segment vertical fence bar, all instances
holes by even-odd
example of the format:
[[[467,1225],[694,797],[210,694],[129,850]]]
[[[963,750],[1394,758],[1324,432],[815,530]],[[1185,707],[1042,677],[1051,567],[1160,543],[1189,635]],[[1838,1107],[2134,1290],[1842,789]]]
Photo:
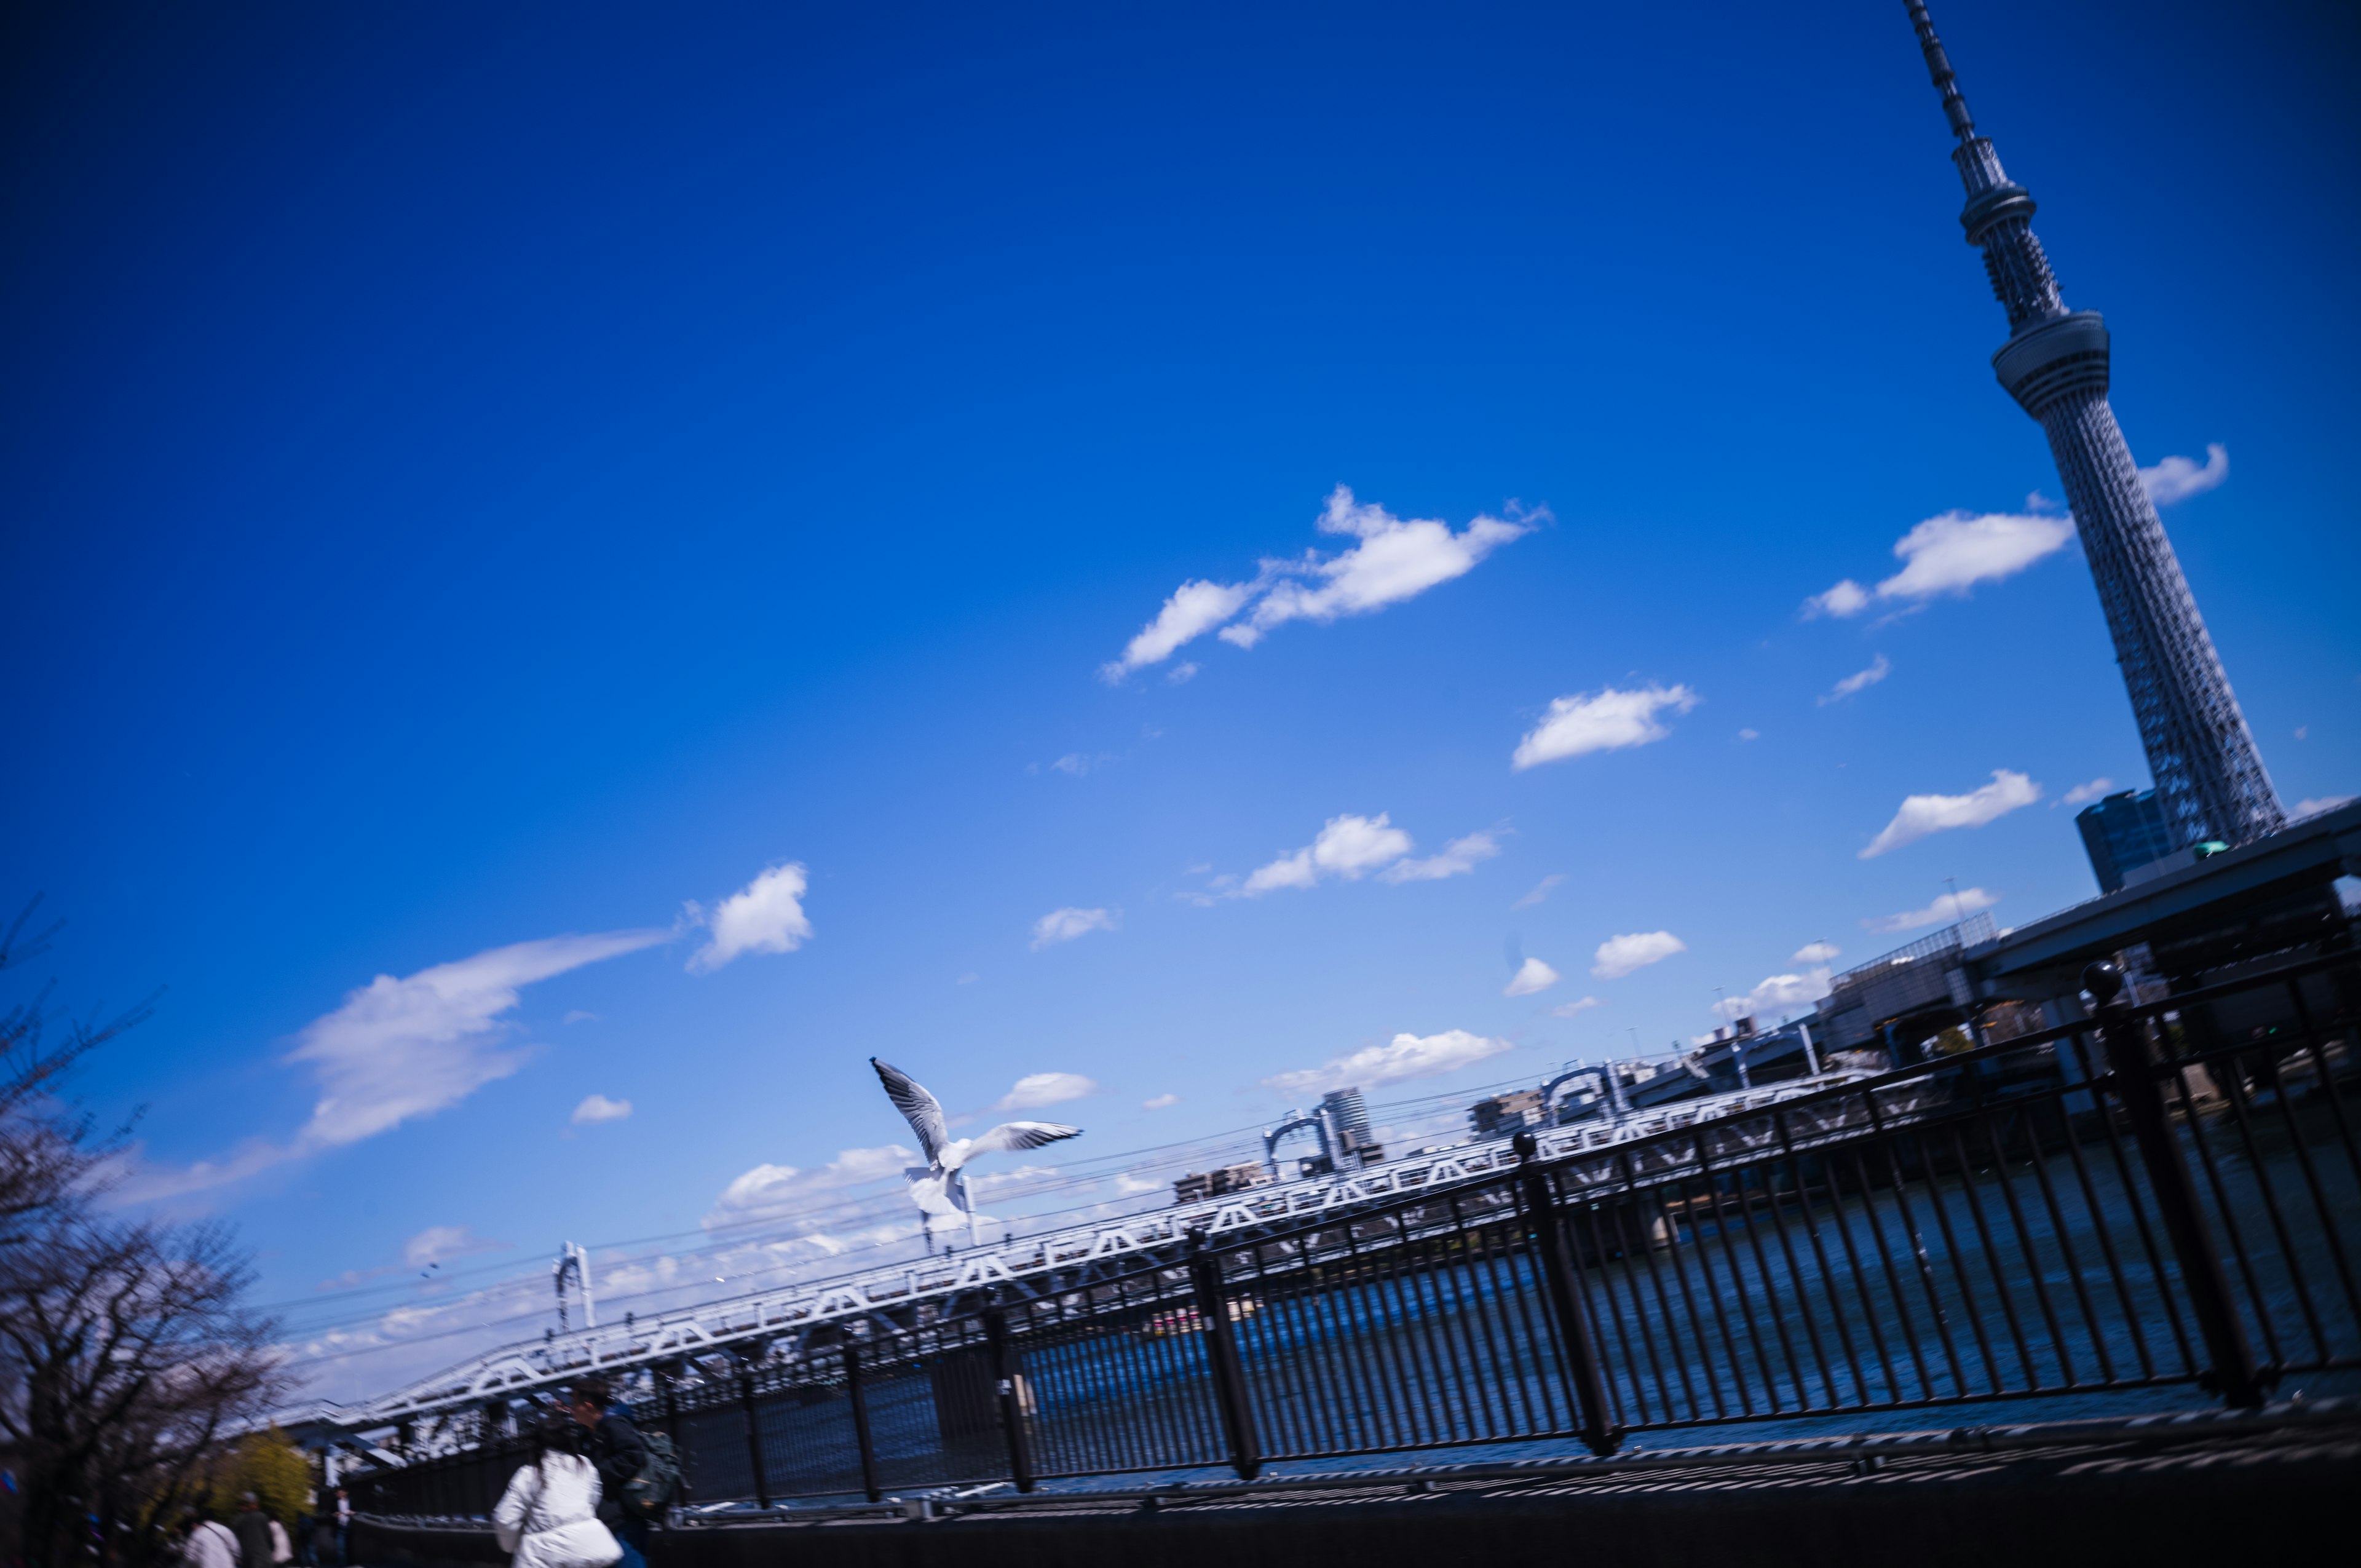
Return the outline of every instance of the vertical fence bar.
[[[1576,1398],[1579,1436],[1596,1455],[1610,1455],[1620,1445],[1620,1429],[1611,1425],[1604,1378],[1581,1295],[1581,1288],[1547,1173],[1539,1166],[1537,1139],[1531,1131],[1515,1134],[1514,1146],[1520,1163],[1519,1175],[1552,1311],[1559,1329],[1566,1373]]]
[[[864,1492],[869,1501],[877,1503],[882,1497],[859,1347],[847,1340],[841,1350],[846,1383]]]
[[[760,1508],[767,1510],[772,1504],[759,1420],[752,1370],[752,1356],[741,1358],[738,1379],[740,1400],[743,1415],[744,1431],[752,1481]]]
[[[675,1478],[673,1495],[664,1501],[668,1508],[690,1501],[687,1484],[688,1458],[681,1439],[678,1387],[680,1368],[677,1364],[661,1364],[653,1370],[663,1389],[666,1432],[675,1451]]]
[[[2152,1069],[2139,1024],[2128,1016],[2132,1004],[2122,995],[2125,981],[2116,964],[2098,961],[2084,968],[2083,985],[2098,1003],[2115,1094],[2125,1110],[2212,1363],[2205,1383],[2231,1407],[2250,1408],[2262,1404],[2263,1394],[2253,1354],[2235,1308],[2224,1265],[2200,1208],[2195,1185],[2180,1150]]]
[[[1012,1478],[1019,1493],[1031,1493],[1036,1484],[1019,1378],[1021,1374],[1004,1310],[996,1306],[985,1311],[983,1319],[1001,1420],[1007,1445]]]
[[[1242,1479],[1254,1480],[1262,1465],[1260,1446],[1237,1346],[1218,1254],[1208,1247],[1206,1234],[1201,1228],[1188,1234],[1188,1266],[1197,1311],[1202,1324],[1217,1407],[1234,1469]]]

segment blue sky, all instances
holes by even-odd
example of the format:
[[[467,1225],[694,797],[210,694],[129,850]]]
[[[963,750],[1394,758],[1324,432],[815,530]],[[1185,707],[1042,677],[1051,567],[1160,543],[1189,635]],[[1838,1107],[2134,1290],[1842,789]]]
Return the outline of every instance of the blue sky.
[[[748,1191],[851,1192],[903,1130],[866,1069],[877,1053],[978,1113],[1040,1074],[1091,1158],[1264,1122],[1343,1058],[1427,1094],[1703,1032],[1726,992],[1894,947],[1954,879],[2013,925],[2092,894],[2068,792],[2147,778],[2085,567],[2033,492],[2059,493],[2042,438],[1990,377],[2005,324],[1960,234],[1943,122],[1899,5],[1776,7],[644,8],[564,5],[19,11],[7,49],[5,489],[11,732],[0,887],[73,921],[47,967],[76,1008],[169,987],[157,1019],[106,1052],[86,1086],[103,1113],[145,1106],[135,1189],[236,1223],[261,1254],[265,1295],[362,1348],[401,1338],[456,1298],[419,1271],[526,1272],[570,1236],[653,1268]],[[2345,7],[1983,4],[1937,14],[1978,119],[2026,186],[2070,304],[2103,310],[2115,334],[2115,407],[2139,461],[2197,467],[2165,520],[2286,801],[2361,790],[2361,543],[2353,483],[2356,105],[2339,75],[2359,29]],[[442,1357],[442,1341],[325,1365],[339,1397]],[[1848,617],[1806,609],[1844,580],[1894,588]]]

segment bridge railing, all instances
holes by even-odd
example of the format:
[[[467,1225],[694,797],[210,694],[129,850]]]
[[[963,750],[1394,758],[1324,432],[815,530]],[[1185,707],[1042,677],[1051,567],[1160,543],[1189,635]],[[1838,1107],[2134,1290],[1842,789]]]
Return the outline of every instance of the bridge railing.
[[[1927,1062],[1753,1112],[1548,1160],[1235,1241],[1206,1236],[1191,1253],[1060,1292],[979,1291],[916,1332],[846,1324],[807,1340],[796,1360],[705,1367],[672,1381],[638,1419],[675,1434],[691,1504],[906,1493],[945,1486],[1228,1464],[1249,1475],[1268,1462],[1535,1442],[1612,1449],[1623,1434],[1975,1406],[2048,1395],[2099,1398],[2190,1385],[2240,1404],[2290,1376],[2361,1372],[2361,964],[2343,954]],[[516,1458],[500,1442],[365,1479],[363,1504],[384,1514],[469,1516],[487,1510]]]

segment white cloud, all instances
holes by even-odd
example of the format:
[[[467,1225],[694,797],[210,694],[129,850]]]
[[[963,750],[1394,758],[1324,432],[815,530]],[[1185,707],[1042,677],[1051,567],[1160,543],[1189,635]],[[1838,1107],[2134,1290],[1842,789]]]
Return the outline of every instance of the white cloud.
[[[1069,906],[1055,910],[1035,921],[1030,947],[1035,950],[1075,939],[1093,931],[1115,931],[1119,925],[1119,913],[1104,908],[1082,908]]]
[[[1268,892],[1290,888],[1309,888],[1328,874],[1354,881],[1407,854],[1414,844],[1409,835],[1390,826],[1389,814],[1380,813],[1375,819],[1349,814],[1329,819],[1312,845],[1281,857],[1252,872],[1235,891],[1235,896],[1254,897]]]
[[[1141,1108],[1146,1111],[1153,1111],[1167,1108],[1180,1102],[1181,1098],[1179,1094],[1167,1091],[1146,1099],[1141,1103]]]
[[[1119,760],[1115,755],[1109,753],[1084,754],[1077,752],[1065,754],[1053,761],[1049,765],[1051,769],[1078,777]]]
[[[1194,663],[1183,662],[1169,672],[1166,678],[1169,684],[1176,685],[1185,684],[1199,673],[1199,666]]]
[[[1668,931],[1617,935],[1601,943],[1596,950],[1591,972],[1598,979],[1618,979],[1687,949],[1685,943]]]
[[[687,967],[693,972],[711,972],[746,953],[785,953],[794,951],[812,936],[812,927],[800,903],[807,887],[807,868],[799,862],[789,862],[767,868],[743,889],[724,899],[710,916],[710,939],[690,958]]]
[[[2299,800],[2294,806],[2293,815],[2298,817],[2306,817],[2336,809],[2352,803],[2356,797],[2352,795],[2330,795],[2319,797],[2310,797]]]
[[[1163,661],[1182,645],[1229,620],[1242,608],[1254,590],[1253,584],[1224,585],[1205,579],[1183,583],[1165,603],[1157,616],[1130,641],[1120,658],[1101,667],[1102,679],[1114,684],[1134,670]]]
[[[2230,470],[2225,445],[2215,443],[2207,444],[2207,460],[2202,466],[2188,456],[2168,455],[2154,466],[2139,468],[2138,477],[2155,506],[2163,507],[2215,488],[2226,480]]]
[[[1558,983],[1561,977],[1557,971],[1539,959],[1527,957],[1503,992],[1503,996],[1515,997],[1534,994]]]
[[[1115,1179],[1115,1190],[1118,1196],[1127,1197],[1164,1190],[1167,1184],[1159,1180],[1126,1172],[1117,1174]]]
[[[818,1193],[899,1175],[905,1168],[919,1159],[917,1152],[895,1143],[874,1147],[846,1149],[824,1168],[806,1171],[791,1166],[761,1164],[730,1181],[701,1223],[707,1229],[753,1220],[774,1217],[807,1201]]]
[[[1715,1004],[1715,1014],[1729,1020],[1751,1016],[1761,1017],[1775,1012],[1788,1011],[1814,1003],[1829,992],[1830,971],[1823,966],[1804,974],[1783,974],[1767,977],[1743,996],[1722,999]]]
[[[1875,932],[1898,933],[1941,924],[1952,924],[1972,914],[1995,906],[2000,897],[1978,886],[1961,890],[1955,899],[1949,893],[1938,897],[1925,907],[1862,920],[1861,927]]]
[[[1877,601],[1922,601],[1941,595],[1963,595],[1975,584],[2008,578],[2064,546],[2074,534],[2070,519],[2037,514],[1974,514],[1954,510],[1921,521],[1894,544],[1894,554],[1905,563],[1901,571],[1879,583],[1872,593],[1849,578],[1805,602],[1805,615],[1850,617]]]
[[[1962,594],[1976,583],[2005,579],[2060,548],[2073,536],[2070,520],[2023,514],[1971,514],[1954,511],[1920,522],[1894,545],[1894,554],[1905,562],[1904,570],[1878,584],[1877,594],[1881,599],[1923,598],[1943,594]]]
[[[1324,623],[1344,616],[1371,613],[1465,575],[1498,547],[1533,531],[1530,523],[1479,515],[1458,534],[1439,520],[1400,520],[1378,505],[1358,503],[1348,487],[1339,485],[1331,494],[1317,525],[1322,532],[1357,538],[1361,543],[1325,561],[1309,554],[1301,563],[1265,562],[1266,575],[1275,578],[1245,621],[1224,630],[1222,640],[1250,648],[1273,628],[1295,619]]]
[[[496,1048],[499,1016],[518,1005],[521,986],[662,942],[668,933],[641,930],[548,938],[496,948],[399,980],[383,975],[351,993],[338,1009],[306,1026],[287,1061],[312,1063],[321,1078],[322,1096],[296,1144],[303,1151],[348,1144],[455,1103],[485,1084],[510,1075],[523,1064],[522,1052]]]
[[[995,1113],[1040,1108],[1088,1096],[1098,1092],[1099,1085],[1088,1077],[1071,1072],[1051,1071],[1027,1075],[1019,1079],[1009,1092],[991,1107]]]
[[[628,1100],[613,1100],[600,1093],[593,1093],[582,1100],[574,1110],[571,1120],[577,1125],[596,1124],[625,1119],[632,1113],[632,1103]]]
[[[1916,795],[1907,796],[1892,820],[1857,857],[1863,860],[1876,857],[1939,831],[1982,826],[2009,812],[2032,804],[2040,797],[2040,787],[2023,773],[2004,769],[1993,771],[1993,782],[1963,795]]]
[[[1589,1009],[1604,1005],[1602,999],[1587,995],[1578,999],[1560,1004],[1551,1009],[1553,1015],[1563,1017],[1571,1017]]]
[[[393,1271],[394,1266],[384,1266],[365,1271],[357,1269],[346,1269],[338,1275],[318,1282],[314,1288],[319,1292],[355,1288],[370,1279]]]
[[[1595,695],[1578,694],[1554,699],[1542,721],[1520,741],[1511,760],[1516,770],[1590,752],[1642,745],[1666,738],[1670,732],[1655,717],[1664,709],[1685,715],[1701,699],[1685,684],[1667,687],[1653,685],[1628,691],[1606,687]]]
[[[1737,733],[1737,739],[1742,741],[1751,741],[1760,739],[1760,731],[1751,728],[1741,728]]]
[[[1349,1086],[1367,1088],[1451,1072],[1513,1048],[1510,1042],[1455,1029],[1425,1037],[1400,1033],[1388,1045],[1368,1047],[1330,1061],[1320,1068],[1286,1071],[1263,1080],[1266,1085],[1290,1094],[1308,1094]]]
[[[1890,663],[1886,656],[1881,652],[1875,657],[1872,665],[1839,681],[1830,692],[1817,698],[1818,706],[1826,706],[1854,695],[1883,680],[1890,672]]]
[[[468,1226],[432,1226],[409,1238],[404,1246],[404,1262],[412,1269],[422,1269],[452,1258],[512,1248],[512,1243],[476,1236]]]
[[[1466,574],[1499,547],[1532,532],[1548,512],[1520,513],[1513,508],[1508,521],[1481,514],[1457,533],[1439,520],[1399,520],[1376,504],[1358,503],[1348,487],[1339,485],[1328,497],[1316,526],[1323,532],[1352,537],[1359,542],[1329,558],[1309,551],[1297,559],[1262,561],[1256,579],[1235,585],[1200,580],[1184,583],[1116,658],[1099,672],[1110,684],[1170,656],[1187,642],[1220,626],[1222,640],[1249,649],[1271,630],[1292,620],[1325,623],[1345,616],[1372,613]],[[1195,674],[1195,666],[1183,664],[1169,677],[1177,684]]]
[[[1806,600],[1804,611],[1806,620],[1822,616],[1848,618],[1867,608],[1871,601],[1871,594],[1856,581],[1848,578],[1840,580],[1830,588]]]
[[[147,1166],[135,1171],[114,1193],[120,1202],[140,1202],[189,1194],[236,1181],[282,1162],[361,1141],[405,1122],[441,1111],[522,1068],[530,1052],[508,1044],[511,1032],[500,1018],[518,1005],[522,986],[664,941],[672,935],[660,929],[555,937],[499,948],[399,979],[385,974],[349,993],[338,1008],[307,1025],[282,1062],[310,1066],[320,1089],[311,1117],[287,1144],[251,1139],[225,1157],[175,1169]]]
[[[1477,862],[1497,856],[1500,850],[1492,831],[1478,831],[1448,842],[1439,854],[1422,859],[1399,861],[1381,872],[1381,880],[1391,883],[1441,879],[1472,872]]]
[[[2060,798],[2060,805],[2078,806],[2100,799],[2114,788],[2114,781],[2103,776],[2069,788]]]
[[[970,1175],[968,1184],[973,1196],[980,1201],[1018,1195],[1038,1188],[1044,1178],[1056,1179],[1062,1174],[1054,1168],[1027,1164],[1011,1169],[987,1171]]]
[[[1792,956],[1792,961],[1802,964],[1823,964],[1839,956],[1842,950],[1835,945],[1823,940],[1816,940],[1796,950]]]
[[[1544,877],[1529,892],[1510,907],[1513,910],[1537,905],[1543,902],[1553,889],[1566,880],[1565,873],[1553,873]]]

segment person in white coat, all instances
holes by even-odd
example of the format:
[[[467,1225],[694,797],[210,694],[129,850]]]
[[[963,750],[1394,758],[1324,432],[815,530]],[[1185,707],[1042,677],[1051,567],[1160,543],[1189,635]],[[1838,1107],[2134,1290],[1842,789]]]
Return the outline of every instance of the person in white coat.
[[[492,1517],[501,1549],[512,1552],[514,1568],[609,1568],[622,1557],[622,1546],[597,1516],[601,1486],[596,1468],[585,1454],[586,1434],[580,1425],[558,1416],[536,1428],[533,1458],[516,1473]]]
[[[240,1551],[236,1535],[225,1526],[214,1518],[211,1508],[201,1505],[192,1511],[189,1529],[181,1548],[181,1562],[189,1568],[239,1568]]]

